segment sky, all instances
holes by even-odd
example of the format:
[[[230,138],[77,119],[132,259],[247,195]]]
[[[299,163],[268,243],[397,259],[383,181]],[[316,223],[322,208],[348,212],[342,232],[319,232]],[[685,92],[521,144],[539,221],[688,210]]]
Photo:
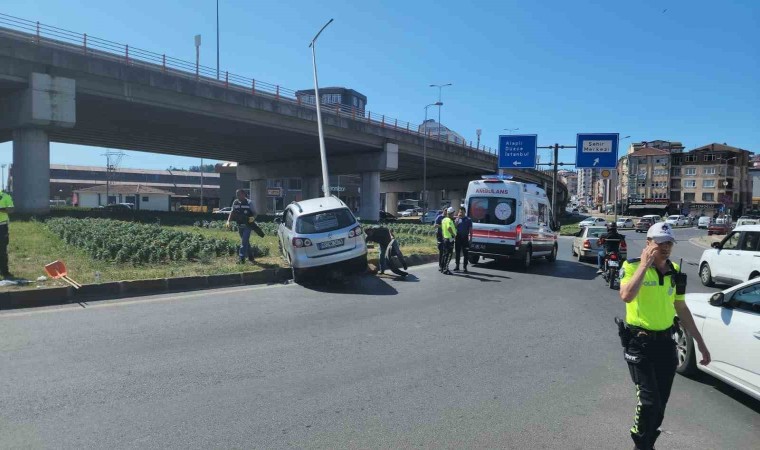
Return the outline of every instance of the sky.
[[[619,133],[630,138],[621,142],[621,149],[633,142],[659,139],[682,142],[689,149],[717,141],[760,153],[760,44],[760,2],[756,0],[673,0],[622,2],[603,0],[561,0],[456,2],[452,0],[401,2],[311,1],[261,2],[246,0],[220,0],[220,70],[295,89],[313,88],[310,40],[327,20],[335,18],[319,39],[317,54],[320,86],[345,86],[367,95],[367,110],[414,123],[423,122],[425,105],[438,101],[438,90],[428,85],[453,83],[442,91],[441,123],[475,142],[477,129],[482,129],[481,144],[496,148],[499,135],[518,127],[513,133],[538,134],[538,145],[575,144],[576,133]],[[191,61],[195,60],[194,35],[202,34],[201,64],[216,67],[216,21],[214,0],[132,0],[124,3],[99,0],[3,0],[0,12]],[[51,143],[51,163],[105,165],[105,149]],[[127,151],[121,167],[159,168],[196,166],[200,160]],[[12,163],[12,143],[0,143],[0,163]],[[563,150],[559,161],[574,162],[574,151]],[[431,107],[430,114],[435,119],[439,113]],[[549,161],[548,152],[540,160]]]

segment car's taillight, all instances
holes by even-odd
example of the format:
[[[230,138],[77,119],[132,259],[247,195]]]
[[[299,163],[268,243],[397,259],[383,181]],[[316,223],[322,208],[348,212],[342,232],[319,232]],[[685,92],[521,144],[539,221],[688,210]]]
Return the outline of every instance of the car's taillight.
[[[623,250],[627,250],[627,245],[625,241],[621,241],[620,245],[620,249]]]
[[[611,261],[612,260],[616,260],[614,261],[618,260],[618,255],[615,253],[611,253],[609,257]]]
[[[293,238],[292,241],[292,245],[297,248],[306,247],[312,246],[313,245],[311,240],[307,238]]]
[[[358,226],[349,231],[348,236],[349,238],[361,236],[362,234],[362,230],[361,226]]]
[[[518,246],[521,244],[522,236],[522,225],[517,225],[515,229],[516,235],[515,241],[515,245]]]
[[[584,240],[583,244],[583,248],[590,249],[591,247],[590,241],[588,240]]]

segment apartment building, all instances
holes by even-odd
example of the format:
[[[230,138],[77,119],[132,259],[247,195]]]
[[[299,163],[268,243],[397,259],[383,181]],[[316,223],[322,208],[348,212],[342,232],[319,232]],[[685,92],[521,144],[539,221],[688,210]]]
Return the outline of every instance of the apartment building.
[[[578,169],[577,174],[578,181],[577,188],[577,196],[580,203],[588,206],[592,206],[595,204],[597,195],[596,182],[599,178],[599,169]]]
[[[673,155],[671,165],[670,202],[678,205],[686,214],[709,215],[722,212],[733,215],[740,215],[746,210],[752,209],[752,179],[749,174],[750,151],[722,144],[712,143],[679,155]]]
[[[565,184],[568,190],[569,195],[573,196],[577,196],[578,186],[578,175],[575,171],[565,170],[558,171],[558,176],[559,180]]]
[[[663,213],[668,208],[670,201],[669,187],[670,183],[670,168],[671,154],[670,149],[663,149],[651,147],[644,147],[632,144],[627,154],[619,160],[618,169],[620,176],[620,197],[624,212],[628,214],[649,213]]]

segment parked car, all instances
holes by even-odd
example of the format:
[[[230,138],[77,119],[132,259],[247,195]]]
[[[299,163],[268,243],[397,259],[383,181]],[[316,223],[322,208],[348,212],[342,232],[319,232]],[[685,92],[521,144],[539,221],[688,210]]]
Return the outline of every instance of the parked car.
[[[410,217],[414,215],[415,215],[414,212],[413,208],[408,210],[402,211],[399,213],[399,217]]]
[[[666,219],[666,223],[670,224],[674,226],[683,226],[688,225],[688,220],[686,216],[680,215],[671,215]]]
[[[425,224],[432,224],[435,222],[435,218],[441,213],[441,211],[435,210],[430,210],[432,211],[427,211],[424,215],[420,217],[420,223]]]
[[[760,225],[746,225],[735,229],[720,242],[714,242],[711,249],[704,250],[699,262],[699,272],[701,281],[705,286],[710,286],[715,282],[723,283],[731,285],[740,283],[760,276],[760,229]]]
[[[698,223],[698,229],[706,229],[713,223],[713,219],[711,217],[707,216],[701,216],[698,220],[697,225]]]
[[[742,216],[737,221],[735,226],[737,227],[747,225],[755,225],[760,224],[760,220],[756,218],[752,217]]]
[[[616,224],[618,228],[634,228],[635,226],[634,220],[631,218],[622,218],[622,217],[617,220]]]
[[[727,234],[731,228],[729,223],[726,221],[721,222],[720,224],[717,220],[708,226],[708,235],[718,234],[716,235]]]
[[[645,215],[640,218],[636,225],[635,232],[647,232],[650,227],[655,223],[661,222],[661,216],[657,215]]]
[[[711,354],[711,362],[706,367],[697,363],[702,357],[692,337],[682,328],[676,335],[678,354],[677,372],[686,375],[693,374],[700,370],[717,378],[756,399],[760,400],[760,346],[757,341],[760,337],[760,279],[755,279],[716,293],[698,293],[686,294],[686,303],[691,311],[697,328],[700,332]]]
[[[579,223],[580,228],[581,227],[602,226],[604,226],[608,225],[605,219],[600,217],[588,217]]]
[[[101,208],[105,210],[106,211],[130,211],[134,209],[134,204],[130,203],[114,203],[116,204],[111,204],[104,206],[99,206],[99,208]]]
[[[213,211],[212,214],[216,214],[228,216],[232,210],[232,208],[230,207],[226,207],[224,208],[218,209]]]
[[[606,227],[600,226],[590,226],[582,228],[574,237],[571,250],[572,251],[572,255],[577,257],[579,262],[581,262],[585,259],[596,259],[600,247],[597,241],[598,241],[599,237],[607,232]]]
[[[279,246],[283,256],[290,265],[293,273],[294,282],[303,282],[308,275],[324,272],[328,275],[351,275],[365,272],[367,268],[367,249],[362,227],[350,209],[340,200],[334,197],[321,197],[292,203],[285,208],[282,220],[277,217]]]

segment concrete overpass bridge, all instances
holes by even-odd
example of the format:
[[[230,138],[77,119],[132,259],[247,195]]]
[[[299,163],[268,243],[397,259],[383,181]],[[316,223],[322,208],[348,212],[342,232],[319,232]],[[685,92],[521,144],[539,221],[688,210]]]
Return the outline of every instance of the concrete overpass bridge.
[[[48,211],[49,172],[40,168],[49,166],[49,142],[57,142],[225,160],[238,162],[236,178],[250,182],[253,200],[259,205],[266,200],[266,178],[304,177],[304,198],[320,195],[319,149],[315,107],[294,96],[296,91],[227,73],[217,79],[213,69],[105,40],[0,14],[0,143],[13,139],[14,196],[18,211],[41,212]],[[390,192],[389,186],[422,189],[423,160],[425,160],[431,189],[462,189],[455,180],[471,179],[496,170],[496,154],[461,143],[445,142],[421,135],[415,125],[370,112],[333,105],[323,105],[323,120],[330,174],[362,174],[361,217],[377,219],[380,192]],[[519,171],[521,177],[547,181],[541,172]]]

